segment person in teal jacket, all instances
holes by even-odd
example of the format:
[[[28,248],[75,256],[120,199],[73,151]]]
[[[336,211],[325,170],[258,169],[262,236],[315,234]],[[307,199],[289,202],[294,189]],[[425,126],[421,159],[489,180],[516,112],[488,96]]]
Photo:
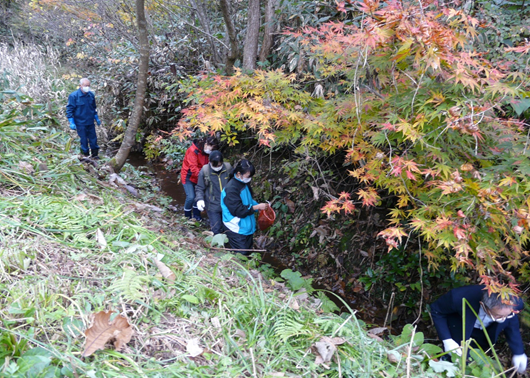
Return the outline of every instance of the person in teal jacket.
[[[269,205],[266,203],[259,203],[252,198],[252,191],[249,184],[253,175],[255,174],[255,169],[250,161],[243,159],[237,163],[230,176],[232,177],[221,193],[221,204],[223,223],[227,229],[226,234],[228,237],[231,248],[235,251],[246,255],[250,255],[253,244],[253,235],[256,230],[256,225],[255,212],[266,209]]]

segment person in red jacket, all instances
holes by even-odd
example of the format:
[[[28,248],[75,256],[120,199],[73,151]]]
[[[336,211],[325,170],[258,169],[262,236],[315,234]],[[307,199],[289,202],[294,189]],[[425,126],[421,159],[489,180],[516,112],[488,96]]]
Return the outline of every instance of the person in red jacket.
[[[214,150],[218,150],[219,144],[218,140],[214,137],[209,137],[199,140],[194,140],[192,144],[186,151],[181,172],[181,181],[184,187],[186,198],[184,206],[184,213],[187,218],[191,218],[193,213],[193,217],[197,220],[201,220],[200,212],[196,206],[195,195],[195,187],[198,181],[198,176],[201,169],[209,160],[208,155]]]

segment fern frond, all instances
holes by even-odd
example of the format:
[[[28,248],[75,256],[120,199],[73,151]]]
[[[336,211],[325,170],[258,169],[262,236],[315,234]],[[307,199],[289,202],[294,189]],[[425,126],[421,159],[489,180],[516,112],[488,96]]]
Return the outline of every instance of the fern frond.
[[[122,278],[113,283],[109,288],[112,292],[118,292],[123,296],[124,300],[131,301],[142,299],[146,296],[146,288],[143,286],[150,281],[150,276],[140,275],[135,271],[130,269],[124,269]]]
[[[283,342],[287,341],[291,337],[302,335],[313,335],[314,333],[309,324],[308,324],[295,313],[293,312],[287,312],[280,316],[275,325],[274,330],[274,334]]]
[[[328,316],[323,316],[314,320],[314,323],[320,326],[320,328],[325,335],[332,335],[341,337],[352,338],[356,337],[356,328],[354,325],[355,320],[351,319],[344,325],[345,319],[332,315]]]

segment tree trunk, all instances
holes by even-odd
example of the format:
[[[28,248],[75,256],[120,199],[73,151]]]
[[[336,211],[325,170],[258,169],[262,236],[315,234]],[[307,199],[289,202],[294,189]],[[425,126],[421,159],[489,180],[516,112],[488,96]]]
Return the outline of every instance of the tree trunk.
[[[237,37],[234,24],[231,16],[229,0],[220,0],[220,5],[223,16],[226,26],[230,48],[226,55],[225,68],[227,75],[232,75],[234,71],[233,66],[238,57],[239,51],[237,40]]]
[[[260,0],[249,0],[247,28],[244,44],[243,61],[243,69],[248,70],[255,70],[258,48],[258,43],[260,23]]]
[[[264,62],[266,61],[273,43],[273,19],[276,6],[276,0],[267,0],[265,12],[265,27],[264,34],[259,57],[259,62]]]
[[[125,132],[124,139],[115,157],[109,163],[115,172],[119,172],[123,166],[136,139],[136,134],[142,117],[144,106],[144,102],[147,85],[147,79],[149,63],[149,55],[150,53],[148,37],[147,24],[145,15],[144,0],[136,0],[136,12],[138,27],[139,46],[140,60],[138,72],[137,86],[134,107],[129,122],[129,124]]]
[[[210,46],[212,63],[215,65],[219,62],[217,51],[214,42],[210,28],[210,21],[207,14],[205,10],[204,3],[194,0],[190,0],[191,5],[196,11],[198,15],[199,21],[202,27],[205,32],[206,37]]]

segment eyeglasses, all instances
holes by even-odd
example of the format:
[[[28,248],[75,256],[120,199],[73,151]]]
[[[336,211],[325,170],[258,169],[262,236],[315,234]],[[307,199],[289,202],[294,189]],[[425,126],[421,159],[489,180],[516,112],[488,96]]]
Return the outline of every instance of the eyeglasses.
[[[508,315],[503,317],[497,318],[492,314],[490,309],[488,309],[481,301],[480,303],[481,305],[484,310],[487,314],[494,322],[501,323],[508,319],[510,319],[514,317],[518,312],[512,312],[512,313]]]

